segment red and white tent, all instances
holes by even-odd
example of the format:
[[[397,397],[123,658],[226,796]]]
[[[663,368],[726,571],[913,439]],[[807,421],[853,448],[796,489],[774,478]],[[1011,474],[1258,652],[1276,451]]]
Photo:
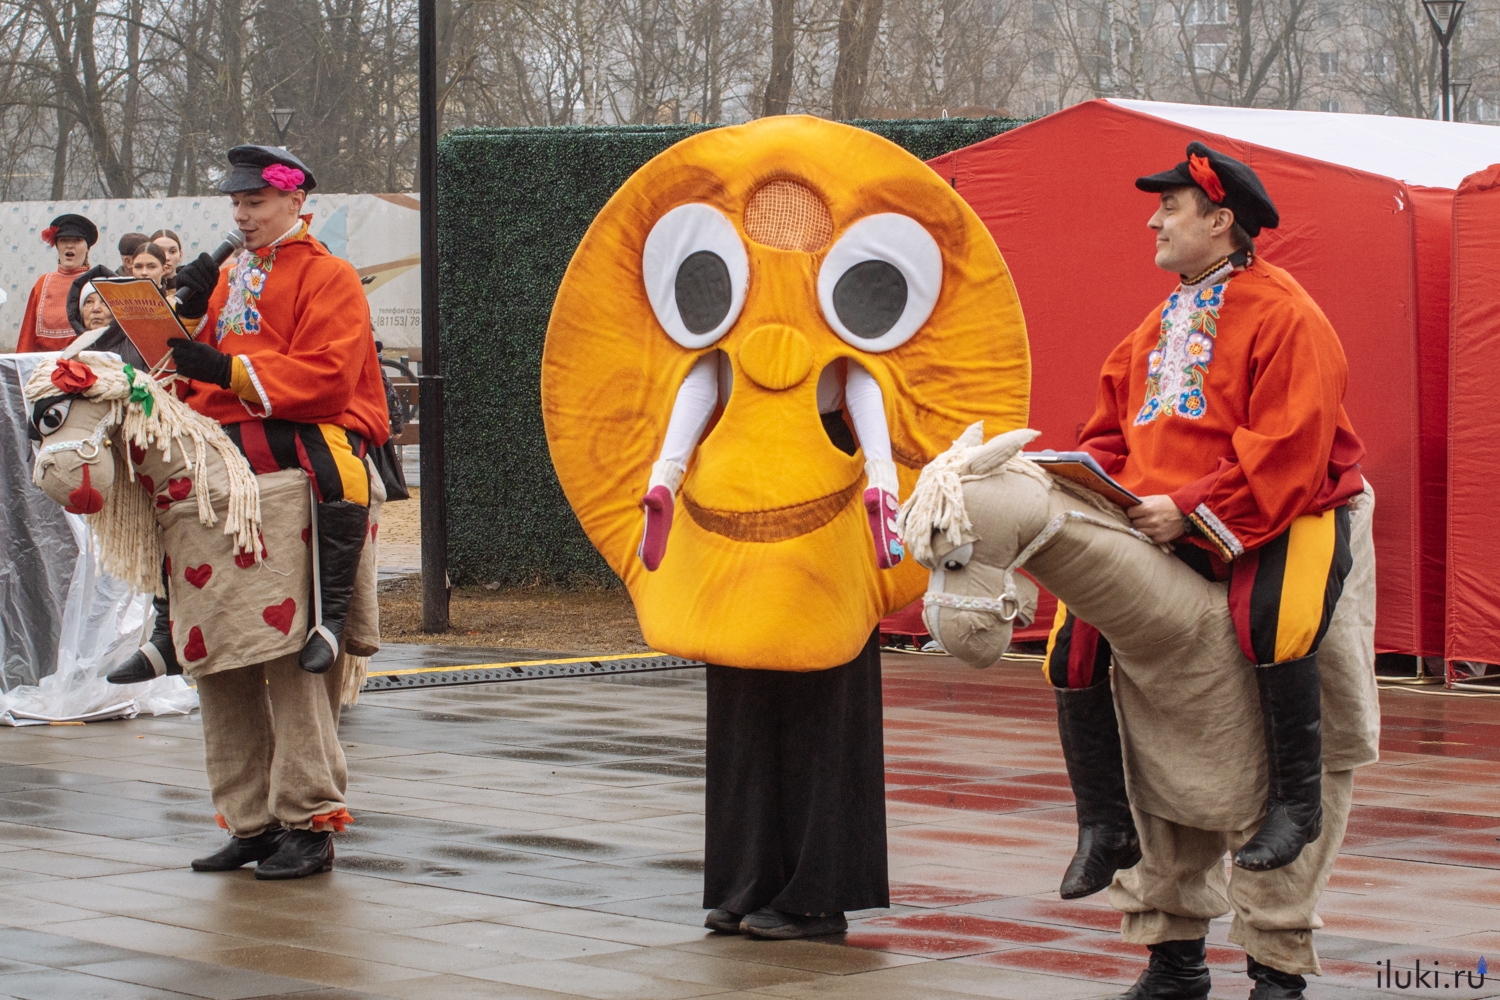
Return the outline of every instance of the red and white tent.
[[[1477,390],[1485,367],[1500,368],[1500,281],[1482,279],[1500,267],[1500,227],[1479,223],[1483,215],[1499,223],[1500,190],[1473,191],[1467,232],[1474,246],[1455,242],[1455,190],[1467,175],[1500,161],[1500,128],[1385,117],[1095,100],[930,161],[983,218],[1011,269],[1027,319],[1033,355],[1032,425],[1044,432],[1038,447],[1069,448],[1094,405],[1098,371],[1107,354],[1170,291],[1175,279],[1153,266],[1154,238],[1145,226],[1156,199],[1133,188],[1133,180],[1183,160],[1186,143],[1197,138],[1255,168],[1281,213],[1281,228],[1263,231],[1257,242],[1263,257],[1289,270],[1322,306],[1341,336],[1351,366],[1346,408],[1368,451],[1363,467],[1377,494],[1378,649],[1425,655],[1444,655],[1450,581],[1456,607],[1487,615],[1488,625],[1457,630],[1483,638],[1463,646],[1467,657],[1500,661],[1500,517],[1470,518],[1471,493],[1484,488],[1477,440],[1468,479],[1449,502],[1450,277],[1455,252],[1466,275],[1472,253],[1477,271],[1454,301],[1462,316],[1481,317],[1486,333],[1458,332],[1466,375],[1453,383],[1469,410],[1454,414],[1454,449],[1486,411]],[[1468,561],[1449,560],[1448,523],[1463,524]]]

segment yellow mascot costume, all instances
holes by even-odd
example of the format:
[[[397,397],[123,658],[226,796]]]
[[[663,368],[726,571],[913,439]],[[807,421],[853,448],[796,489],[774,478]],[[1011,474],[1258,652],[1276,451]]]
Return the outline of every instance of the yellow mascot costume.
[[[904,557],[893,519],[922,466],[977,419],[992,436],[1027,424],[1030,369],[1022,313],[1008,271],[984,225],[942,178],[898,146],[866,131],[809,117],[783,116],[701,133],[658,155],[633,175],[599,213],[572,259],[554,306],[543,357],[542,394],[551,457],[564,490],[585,531],[632,594],[646,641],[655,649],[708,662],[708,707],[705,900],[710,928],[778,939],[842,931],[845,911],[888,905],[878,620],[923,593],[927,571]]]

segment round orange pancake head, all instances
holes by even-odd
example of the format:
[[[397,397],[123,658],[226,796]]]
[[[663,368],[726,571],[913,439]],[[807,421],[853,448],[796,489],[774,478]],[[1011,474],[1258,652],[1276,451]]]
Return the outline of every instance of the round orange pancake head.
[[[554,305],[543,356],[542,400],[551,457],[567,497],[587,533],[632,594],[646,641],[660,651],[730,666],[795,670],[826,669],[853,659],[883,615],[918,598],[928,573],[910,558],[893,570],[878,570],[863,504],[864,456],[837,449],[819,420],[817,376],[832,364],[859,363],[882,389],[903,499],[923,466],[976,420],[984,420],[987,436],[1026,426],[1031,369],[1022,312],[1006,266],[982,222],[941,177],[898,146],[865,130],[808,117],[783,116],[701,133],[656,156],[626,182],[596,217],[570,264]],[[860,258],[854,224],[878,215],[921,227],[940,251],[940,285],[925,322],[895,347],[840,334],[820,305],[819,276],[825,262]],[[643,260],[647,238],[666,213],[687,204],[709,205],[731,223],[749,264],[739,314],[713,343],[682,347],[653,312]],[[733,385],[686,467],[666,555],[653,573],[635,556],[644,530],[640,503],[662,444],[678,388],[696,360],[714,349],[725,353]],[[908,246],[928,243],[918,231]]]

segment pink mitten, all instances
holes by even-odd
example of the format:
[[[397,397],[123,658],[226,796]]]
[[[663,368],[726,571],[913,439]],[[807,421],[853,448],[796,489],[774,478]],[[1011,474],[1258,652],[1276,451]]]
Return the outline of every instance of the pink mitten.
[[[896,518],[899,507],[895,496],[877,487],[871,487],[864,491],[863,497],[873,538],[877,565],[882,569],[889,569],[900,563],[905,555],[904,547],[896,531]]]
[[[674,504],[672,491],[666,485],[659,485],[650,489],[641,502],[645,515],[645,528],[637,554],[648,571],[655,571],[663,558],[672,524]]]

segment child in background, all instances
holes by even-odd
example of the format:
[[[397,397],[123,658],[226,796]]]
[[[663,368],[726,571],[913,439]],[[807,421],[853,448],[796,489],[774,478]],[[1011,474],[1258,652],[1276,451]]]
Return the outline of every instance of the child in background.
[[[149,241],[145,233],[132,232],[124,235],[119,239],[117,246],[121,261],[121,266],[116,273],[120,276],[131,276],[133,259],[141,245]]]

